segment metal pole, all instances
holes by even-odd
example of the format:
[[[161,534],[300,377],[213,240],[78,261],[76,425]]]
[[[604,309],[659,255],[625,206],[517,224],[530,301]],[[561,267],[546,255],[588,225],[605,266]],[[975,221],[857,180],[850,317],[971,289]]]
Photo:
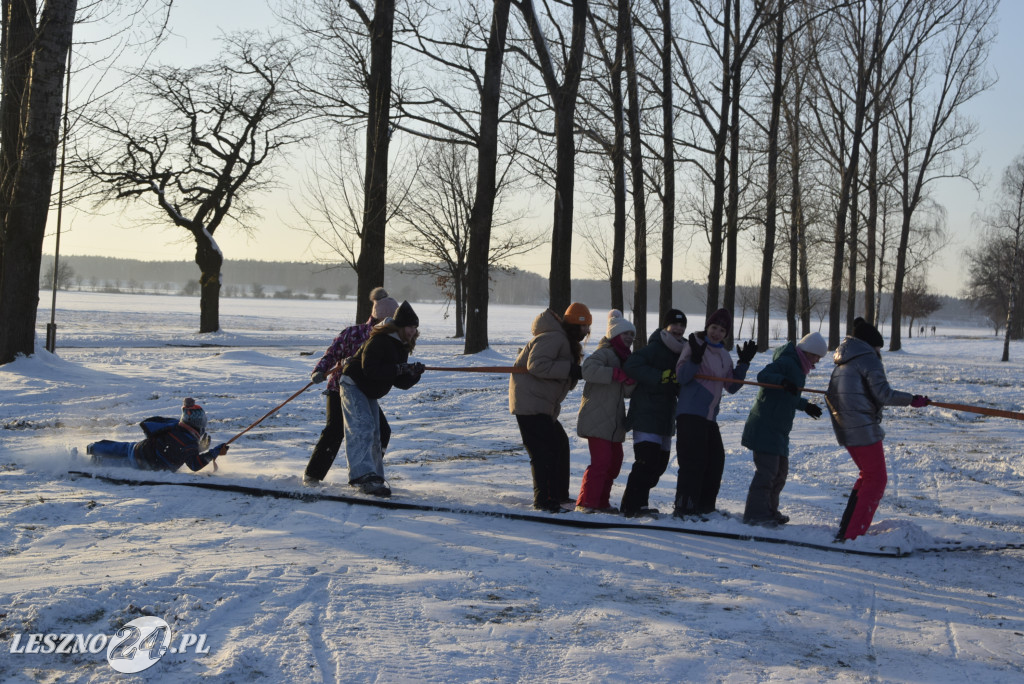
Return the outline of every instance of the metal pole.
[[[72,46],[69,44],[66,69],[65,104],[63,119],[63,134],[59,183],[55,250],[52,286],[51,319],[46,328],[46,340],[45,347],[48,352],[54,353],[56,346],[56,327],[55,318],[56,298],[58,285],[60,236],[61,232],[64,187],[69,113]]]

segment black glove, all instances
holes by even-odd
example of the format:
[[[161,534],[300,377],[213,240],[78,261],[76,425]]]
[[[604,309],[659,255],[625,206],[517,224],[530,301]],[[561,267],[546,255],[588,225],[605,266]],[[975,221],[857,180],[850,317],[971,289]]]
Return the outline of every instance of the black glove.
[[[582,369],[580,364],[573,363],[570,368],[570,373],[569,378],[574,380],[578,380],[582,379]]]
[[[814,419],[820,418],[822,414],[822,409],[817,405],[812,403],[808,403],[806,407],[803,409],[805,413]]]
[[[749,364],[757,352],[757,345],[753,340],[749,340],[742,345],[738,350],[738,359],[740,364]]]
[[[415,375],[420,376],[425,370],[425,365],[419,362],[414,363],[410,364],[410,372]]]
[[[412,374],[412,366],[408,363],[399,363],[395,365],[396,371],[396,375],[408,375]]]
[[[703,356],[707,347],[707,342],[699,343],[696,335],[691,333],[688,338],[688,342],[691,350],[691,361],[698,365],[702,362]]]
[[[783,389],[788,392],[795,396],[799,395],[802,389],[799,387],[789,379],[783,379],[780,384]]]
[[[311,381],[315,384],[319,384],[325,381],[327,377],[323,371],[317,370],[312,373],[311,377]]]

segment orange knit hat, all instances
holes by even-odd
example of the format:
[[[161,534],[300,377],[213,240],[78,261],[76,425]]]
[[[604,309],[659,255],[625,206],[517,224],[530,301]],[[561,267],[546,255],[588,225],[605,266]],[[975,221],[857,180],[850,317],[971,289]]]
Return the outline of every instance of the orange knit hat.
[[[572,302],[566,310],[563,317],[564,321],[569,324],[590,326],[592,323],[592,316],[588,306],[578,302]]]

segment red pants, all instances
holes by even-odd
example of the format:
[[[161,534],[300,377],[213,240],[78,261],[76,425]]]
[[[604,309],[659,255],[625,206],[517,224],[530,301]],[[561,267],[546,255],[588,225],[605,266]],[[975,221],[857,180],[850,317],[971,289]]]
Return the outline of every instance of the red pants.
[[[587,467],[584,474],[580,493],[576,504],[590,508],[601,509],[610,507],[610,493],[613,482],[620,472],[623,459],[623,445],[619,442],[614,442],[598,438],[588,438],[588,444],[591,456],[591,465]]]
[[[846,447],[860,472],[851,494],[852,509],[841,527],[841,536],[846,539],[853,539],[865,533],[869,527],[883,495],[887,482],[887,475],[882,441],[865,446]]]

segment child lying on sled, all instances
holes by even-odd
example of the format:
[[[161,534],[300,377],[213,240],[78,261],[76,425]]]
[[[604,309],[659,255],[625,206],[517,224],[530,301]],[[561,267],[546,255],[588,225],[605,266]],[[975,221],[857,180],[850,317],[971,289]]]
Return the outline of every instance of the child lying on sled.
[[[229,447],[226,443],[200,453],[200,449],[208,448],[210,439],[205,430],[207,423],[205,411],[190,397],[183,400],[181,420],[157,416],[148,418],[139,424],[147,438],[137,442],[120,442],[108,440],[101,440],[87,445],[87,451],[95,464],[155,471],[177,471],[184,463],[193,471],[199,471],[218,457],[227,453]]]

